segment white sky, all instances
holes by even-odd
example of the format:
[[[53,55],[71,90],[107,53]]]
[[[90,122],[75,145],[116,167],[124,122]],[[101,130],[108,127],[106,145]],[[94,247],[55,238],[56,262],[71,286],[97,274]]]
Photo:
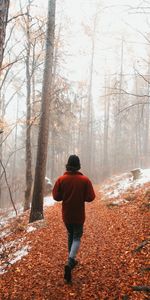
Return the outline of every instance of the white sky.
[[[99,73],[98,78],[99,81],[99,74],[103,78],[106,71],[106,65],[110,73],[119,72],[120,68],[119,60],[121,55],[121,38],[125,39],[124,46],[124,72],[127,73],[133,72],[131,64],[132,59],[129,55],[129,50],[133,57],[138,60],[146,55],[144,44],[146,42],[140,33],[136,32],[136,28],[145,34],[149,32],[150,28],[147,24],[146,19],[149,15],[142,14],[142,10],[136,9],[137,14],[134,14],[135,10],[133,9],[129,11],[129,6],[132,5],[130,0],[109,0],[105,1],[73,0],[65,0],[66,6],[62,8],[70,18],[72,24],[69,39],[67,42],[70,43],[70,52],[74,54],[68,62],[70,71],[70,75],[75,81],[77,79],[82,80],[86,78],[88,74],[87,72],[89,68],[89,58],[91,43],[90,38],[85,37],[81,24],[87,25],[90,27],[92,24],[92,18],[96,11],[95,7],[95,3],[99,3],[99,12],[100,20],[97,27],[97,31],[95,53],[95,58],[94,62],[96,67],[96,71]],[[134,6],[142,4],[142,1],[134,0]]]
[[[145,36],[150,30],[150,26],[148,23],[150,9],[145,8],[144,10],[138,7],[141,6],[150,6],[150,1],[130,0],[89,0],[57,0],[56,30],[60,20],[60,16],[62,16],[62,21],[64,45],[64,49],[68,54],[65,59],[66,63],[62,71],[69,81],[81,81],[88,80],[89,75],[91,40],[84,32],[84,26],[92,27],[92,20],[95,13],[99,12],[99,20],[97,26],[95,49],[94,66],[93,95],[96,97],[103,93],[104,82],[105,74],[109,73],[112,74],[120,72],[121,48],[121,42],[122,36],[125,41],[124,44],[123,69],[124,73],[133,73],[133,63],[137,65],[138,60],[138,66],[143,64],[142,58],[147,59],[147,50],[149,46],[143,45],[147,43],[142,35],[135,30],[141,31]],[[48,0],[36,0],[32,13],[36,16],[40,15],[46,18],[47,14],[47,10]],[[10,13],[19,11],[19,0],[11,1]],[[26,4],[28,0],[21,0]]]

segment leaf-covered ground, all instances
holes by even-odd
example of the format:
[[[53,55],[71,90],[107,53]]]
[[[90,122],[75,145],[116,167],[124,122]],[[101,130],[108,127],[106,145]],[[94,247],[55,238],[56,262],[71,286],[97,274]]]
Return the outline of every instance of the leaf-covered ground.
[[[72,285],[67,285],[64,281],[63,277],[64,265],[67,259],[67,235],[61,217],[61,204],[57,204],[46,209],[45,214],[45,221],[42,226],[37,226],[37,230],[27,233],[25,229],[27,225],[28,217],[26,213],[19,223],[15,222],[13,233],[3,238],[3,244],[9,243],[12,240],[25,240],[30,248],[28,255],[24,256],[21,260],[10,266],[8,264],[8,271],[0,276],[0,299],[4,300],[8,299],[15,300],[78,300],[82,299],[87,300],[117,300],[121,299],[142,300],[149,299],[148,287],[150,289],[149,276],[150,264],[148,255],[150,250],[148,233],[150,216],[148,207],[149,193],[145,194],[145,189],[149,188],[148,183],[145,187],[138,189],[128,203],[117,206],[106,205],[106,202],[101,200],[102,195],[97,192],[97,197],[94,202],[86,205],[86,220],[84,228],[84,233],[78,255],[79,264],[73,271],[73,281]],[[146,287],[147,291],[134,291],[134,286]],[[4,250],[3,260],[7,259],[7,249]]]

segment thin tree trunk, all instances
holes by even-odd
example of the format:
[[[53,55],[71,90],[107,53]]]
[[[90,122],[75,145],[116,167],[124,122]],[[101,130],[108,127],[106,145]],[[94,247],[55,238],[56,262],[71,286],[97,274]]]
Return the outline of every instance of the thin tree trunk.
[[[144,108],[145,125],[143,147],[144,145],[143,153],[144,151],[144,166],[145,168],[149,166],[149,130],[150,126],[149,122],[150,112],[150,105],[148,104],[146,104]],[[149,97],[150,92],[149,83],[147,83],[147,94]],[[148,75],[149,77],[150,69],[150,63],[148,63]]]
[[[53,128],[52,127],[51,138],[51,144],[52,142],[51,147],[51,167],[50,174],[50,178],[52,181],[53,182],[55,175],[54,176],[55,164],[55,132]]]
[[[2,92],[2,90],[0,90],[0,122],[3,124],[4,119],[5,115],[5,93]],[[0,160],[3,162],[4,155],[2,154],[6,151],[4,151],[3,139],[4,137],[3,132],[3,130],[2,133],[0,135]],[[0,181],[0,203],[3,207],[3,203],[5,202],[5,199],[3,199],[2,184],[2,178]],[[1,175],[3,171],[2,164],[0,164],[0,175]]]
[[[135,131],[136,129],[135,136],[135,163],[133,167],[133,168],[137,166],[140,166],[140,154],[139,156],[140,150],[139,152],[140,145],[139,147],[140,143],[139,137],[140,133],[139,135],[140,130],[139,113],[139,105],[137,105],[136,110],[136,126]],[[135,75],[135,89],[137,95],[138,93],[138,84],[136,74]],[[137,101],[138,103],[138,99],[137,97]]]
[[[15,206],[15,204],[13,200],[11,191],[10,186],[8,182],[6,171],[4,166],[1,160],[0,159],[0,163],[3,169],[6,183],[9,193],[9,194],[11,201],[12,204],[16,214],[17,216],[17,210]]]
[[[54,45],[55,18],[55,12],[56,0],[49,0],[48,5],[48,18],[47,27],[46,48],[46,52],[44,72],[43,80],[42,97],[42,102],[40,122],[39,128],[38,143],[37,156],[35,172],[35,178],[33,194],[31,211],[30,216],[30,223],[44,218],[43,211],[43,205],[44,185],[46,168],[47,154],[48,143],[49,129],[49,112],[51,96],[52,74],[53,55]]]
[[[55,92],[56,84],[56,77],[58,62],[57,64],[58,58],[58,53],[59,45],[61,30],[61,25],[62,27],[61,21],[58,30],[57,39],[55,36],[55,45],[53,55],[53,72],[52,81],[51,86],[52,84],[52,88]],[[54,179],[55,163],[55,129],[52,123],[51,136],[51,148],[50,155],[51,159],[50,168],[48,168],[48,170],[50,174],[50,178],[52,181],[52,183]]]
[[[108,138],[109,122],[109,118],[110,102],[110,98],[111,97],[107,96],[107,91],[106,87],[107,83],[105,80],[105,103],[104,107],[105,105],[104,112],[104,139],[103,156],[103,178],[106,178],[108,175],[109,171],[108,167],[109,169],[108,156]]]
[[[16,168],[17,152],[16,153],[17,148],[18,136],[18,123],[17,125],[19,114],[19,96],[20,96],[18,93],[17,98],[17,106],[16,121],[15,135],[14,140],[14,154],[12,166],[12,188],[15,201],[16,199],[16,174],[17,176]]]
[[[30,126],[31,120],[31,84],[30,65],[30,51],[31,47],[30,36],[30,22],[29,18],[30,18],[29,14],[30,8],[30,0],[29,0],[27,8],[27,25],[26,23],[27,31],[27,45],[26,64],[26,74],[27,86],[26,84],[27,91],[26,104],[27,108],[26,125],[26,185],[25,196],[24,211],[28,210],[30,207],[31,198],[32,182],[32,162],[31,143],[31,124]]]
[[[122,38],[121,49],[121,61],[120,70],[119,87],[120,90],[119,97],[117,100],[118,102],[117,104],[117,108],[116,112],[117,116],[115,120],[115,130],[114,147],[114,172],[119,172],[122,164],[121,157],[121,122],[119,111],[120,111],[121,103],[122,94],[121,91],[122,87],[122,83],[123,65],[123,51],[124,43],[123,45],[123,40]]]
[[[0,137],[0,161],[3,161],[3,143],[2,145],[3,137],[3,132],[1,132]],[[2,99],[1,90],[0,93],[0,122],[2,122]],[[0,179],[0,208],[2,205],[2,179]],[[1,164],[0,165],[0,176],[3,170]]]
[[[78,143],[77,141],[78,145],[76,146],[78,146],[80,157],[82,152],[82,148],[81,139],[82,141],[81,137],[82,131],[81,133],[82,128],[81,130],[82,120],[82,113],[83,107],[82,109],[83,104],[82,106],[83,98],[82,96],[80,99],[79,114],[79,120],[78,135]]]
[[[92,133],[93,129],[92,128],[93,124],[92,120],[93,118],[92,113],[93,115],[92,106],[92,94],[93,76],[94,61],[95,47],[95,36],[96,28],[97,14],[94,19],[93,33],[92,40],[91,58],[90,71],[90,76],[88,94],[88,98],[87,115],[87,153],[87,172],[89,176],[91,175],[92,165]]]
[[[8,0],[0,0],[0,67],[1,69],[3,59],[4,47],[6,31],[6,27],[8,18],[9,2],[11,1]]]

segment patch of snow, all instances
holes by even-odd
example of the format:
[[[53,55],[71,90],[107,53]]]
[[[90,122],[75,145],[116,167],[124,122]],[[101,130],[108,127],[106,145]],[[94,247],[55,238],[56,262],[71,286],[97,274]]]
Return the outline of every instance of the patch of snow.
[[[13,264],[22,259],[22,257],[26,256],[29,253],[30,247],[26,245],[24,246],[20,249],[13,253],[13,258],[11,259],[10,260],[8,256],[7,262],[4,262],[3,265],[0,266],[0,274],[3,274],[7,272],[8,268],[9,267]]]
[[[7,265],[7,263],[1,266],[0,267],[0,273],[1,275],[7,272],[8,263]]]
[[[135,180],[133,180],[133,178],[129,173],[125,173],[120,176],[114,176],[111,181],[110,184],[104,184],[102,187],[102,189],[106,197],[111,198],[116,198],[122,193],[128,190],[129,189],[134,189],[134,188],[142,186],[145,183],[150,182],[150,169],[141,169],[141,177]]]
[[[114,201],[111,203],[118,206],[124,203],[127,203],[128,201],[124,199],[119,199]]]
[[[53,198],[52,196],[45,196],[44,199],[44,206],[50,206],[54,205],[55,201],[56,202]]]
[[[0,229],[4,227],[9,223],[10,223],[11,219],[15,218],[16,216],[15,211],[11,209],[10,211],[10,208],[8,212],[8,209],[0,209],[0,214],[1,212],[0,219]],[[55,204],[56,201],[54,200],[52,196],[45,196],[43,200],[43,205],[47,207],[47,206],[51,206]],[[18,208],[17,209],[18,214],[17,217],[21,215],[23,212],[23,207],[20,207]]]
[[[3,238],[9,236],[11,233],[10,229],[7,229],[0,232],[0,238]]]
[[[114,188],[113,190],[106,193],[108,197],[112,197],[114,198],[118,197],[121,192],[128,189],[131,185],[131,183],[130,178],[126,178],[128,179],[124,179],[118,182],[117,185],[115,182],[115,187],[114,184],[112,185],[112,189],[113,187],[114,185]],[[107,190],[108,187],[109,189],[109,185],[107,185],[103,187],[105,188],[103,189]]]
[[[145,176],[150,178],[150,169],[143,169],[142,172],[144,175]]]
[[[13,264],[17,262],[17,261],[22,259],[22,257],[26,256],[31,248],[30,246],[26,245],[24,245],[24,240],[27,238],[22,238],[12,241],[3,244],[0,249],[0,255],[2,258],[0,269],[0,274],[7,272],[8,268]]]
[[[29,233],[36,230],[36,228],[30,225],[28,226],[26,231],[28,232],[26,233]]]
[[[0,225],[2,227],[9,223],[12,218],[16,217],[16,214],[13,208],[13,211],[12,209],[10,210],[11,209],[7,210],[9,209],[4,209],[2,210],[1,208],[1,212],[3,213],[3,216],[1,216]],[[23,207],[19,207],[18,209],[17,207],[17,211],[18,215],[17,216],[21,215],[23,212]]]
[[[48,185],[49,183],[52,187],[52,183],[51,180],[47,177],[45,177],[45,179]]]
[[[9,223],[9,221],[13,216],[14,218],[13,212],[9,213],[11,214],[5,215],[2,217],[1,216],[0,225],[2,227]]]
[[[15,263],[23,257],[27,255],[30,249],[27,245],[25,246],[24,246],[19,250],[18,250],[14,253],[13,254],[14,258],[9,261],[10,264],[14,264]]]
[[[142,173],[141,178],[136,180],[138,184],[139,182],[141,185],[150,181],[150,169],[145,169],[141,170]]]
[[[5,247],[6,250],[10,248],[14,248],[19,245],[24,241],[25,241],[26,237],[22,238],[10,241],[11,242],[5,242],[4,246],[3,243],[0,248],[0,252],[2,252]]]

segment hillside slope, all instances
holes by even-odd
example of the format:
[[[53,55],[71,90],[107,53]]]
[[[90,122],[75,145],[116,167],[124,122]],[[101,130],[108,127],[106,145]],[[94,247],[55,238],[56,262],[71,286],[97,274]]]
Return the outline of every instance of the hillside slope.
[[[141,187],[134,190],[134,194],[127,202],[119,206],[112,206],[106,201],[101,200],[104,195],[99,192],[99,187],[94,187],[97,191],[97,197],[95,201],[86,205],[86,221],[80,251],[78,255],[79,264],[73,271],[73,284],[69,285],[65,284],[63,278],[63,271],[64,265],[67,259],[67,237],[65,229],[61,219],[61,204],[57,204],[46,209],[44,222],[38,222],[29,226],[27,225],[28,219],[28,213],[23,215],[17,220],[7,225],[6,230],[11,231],[11,233],[2,237],[3,249],[1,255],[3,267],[5,265],[0,278],[0,299],[5,300],[32,300],[80,300],[84,299],[89,300],[110,300],[129,299],[140,300],[149,299],[149,291],[150,287],[148,282],[150,267],[148,263],[149,245],[149,238],[148,234],[149,222],[149,212],[150,184],[147,183]],[[7,260],[11,256],[11,252],[19,250],[19,248],[26,250],[26,255],[16,262],[12,261],[10,265]],[[141,291],[133,290],[135,289],[141,289]]]

